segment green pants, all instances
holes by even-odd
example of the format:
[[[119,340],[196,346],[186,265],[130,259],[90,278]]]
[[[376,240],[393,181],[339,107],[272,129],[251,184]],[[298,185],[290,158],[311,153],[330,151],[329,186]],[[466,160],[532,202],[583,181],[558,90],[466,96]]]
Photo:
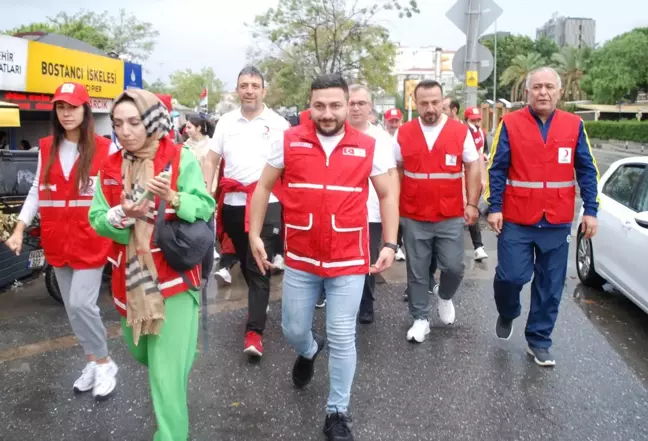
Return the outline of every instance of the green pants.
[[[134,358],[148,367],[152,400],[158,428],[153,441],[187,441],[189,433],[189,419],[187,401],[188,377],[196,355],[199,321],[199,306],[195,300],[199,297],[188,291],[165,299],[166,318],[160,334],[141,336],[137,347],[133,342],[132,328],[126,326],[126,319],[122,318],[122,327],[125,340]]]

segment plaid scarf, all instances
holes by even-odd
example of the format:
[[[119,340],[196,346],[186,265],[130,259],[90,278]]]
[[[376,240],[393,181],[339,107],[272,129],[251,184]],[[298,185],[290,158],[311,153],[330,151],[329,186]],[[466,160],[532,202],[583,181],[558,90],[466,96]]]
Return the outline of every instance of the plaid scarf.
[[[160,333],[165,317],[164,299],[161,293],[157,270],[151,252],[150,245],[155,225],[156,209],[154,197],[152,195],[147,201],[149,209],[146,215],[136,220],[126,251],[127,324],[133,329],[133,339],[136,346],[141,335],[156,335]],[[132,152],[123,149],[122,180],[127,199],[134,202],[145,192],[145,186],[154,176],[154,161],[159,145],[159,140],[168,134],[171,127],[171,121],[167,110],[154,94],[140,89],[127,89],[115,101],[115,105],[125,99],[131,99],[138,109],[147,133],[147,139],[142,148]]]

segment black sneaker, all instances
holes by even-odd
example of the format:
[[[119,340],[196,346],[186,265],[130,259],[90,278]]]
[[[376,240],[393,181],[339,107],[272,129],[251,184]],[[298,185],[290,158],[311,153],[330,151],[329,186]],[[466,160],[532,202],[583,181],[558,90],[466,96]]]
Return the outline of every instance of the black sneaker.
[[[505,319],[500,316],[497,320],[496,327],[496,333],[498,338],[504,340],[509,340],[512,334],[513,328],[513,320]]]
[[[359,316],[359,320],[360,324],[370,324],[374,322],[374,312],[370,310],[371,311],[360,311]]]
[[[354,439],[351,430],[352,419],[347,414],[336,412],[327,415],[323,431],[326,436],[328,441],[353,441]]]
[[[301,356],[298,357],[293,367],[292,377],[293,383],[297,388],[302,388],[309,384],[312,379],[314,372],[314,363],[319,353],[324,349],[325,343],[325,339],[315,336],[315,340],[318,345],[317,351],[311,360]]]
[[[527,353],[534,358],[535,363],[543,367],[552,367],[556,365],[555,359],[552,355],[549,348],[537,348],[529,346],[527,349]]]
[[[409,297],[408,294],[407,290],[405,290],[405,292],[403,294],[403,300],[404,302],[408,302]]]

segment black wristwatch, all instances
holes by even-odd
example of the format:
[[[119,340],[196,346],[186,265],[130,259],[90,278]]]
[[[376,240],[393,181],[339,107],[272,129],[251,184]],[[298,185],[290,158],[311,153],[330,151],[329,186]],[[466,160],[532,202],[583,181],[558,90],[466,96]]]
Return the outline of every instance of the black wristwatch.
[[[391,243],[385,243],[383,246],[383,248],[388,248],[394,251],[394,252],[398,252],[399,247],[395,244]]]

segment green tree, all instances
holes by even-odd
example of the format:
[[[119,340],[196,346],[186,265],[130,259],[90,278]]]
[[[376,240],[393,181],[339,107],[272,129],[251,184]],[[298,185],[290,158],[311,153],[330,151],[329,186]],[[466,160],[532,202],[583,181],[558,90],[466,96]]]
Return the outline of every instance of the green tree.
[[[158,77],[153,83],[149,84],[144,81],[143,88],[154,93],[165,94],[171,94],[172,92],[170,86],[165,83],[160,79]]]
[[[561,50],[556,43],[552,40],[545,37],[535,40],[533,44],[533,51],[539,54],[546,60],[552,60],[553,55],[559,52]]]
[[[546,64],[546,62],[539,53],[532,52],[530,53],[517,55],[512,61],[511,65],[502,73],[501,84],[506,85],[511,87],[511,91],[510,98],[512,102],[524,100],[525,82],[526,78],[530,72]]]
[[[614,104],[623,100],[636,101],[639,92],[648,90],[648,27],[636,29],[618,36],[607,42],[600,48],[593,51],[588,67],[587,74],[582,82],[583,89],[598,103]]]
[[[579,49],[574,47],[563,47],[559,53],[553,54],[552,59],[559,74],[560,74],[564,91],[563,100],[568,101],[577,101],[585,98],[585,94],[582,89],[581,85],[581,81],[584,75],[587,61],[586,56],[587,51],[583,49]]]
[[[514,58],[519,55],[534,52],[535,48],[534,41],[527,36],[517,35],[508,35],[503,37],[498,37],[497,44],[497,81],[498,87],[497,92],[498,98],[511,96],[511,86],[507,84],[502,84],[501,80],[504,72],[512,63]],[[481,88],[486,89],[487,96],[490,98],[493,94],[493,85],[494,78],[492,74],[488,79],[480,84]],[[480,41],[493,53],[494,51],[494,39],[491,37]]]
[[[250,53],[250,59],[261,68],[267,77],[269,87],[268,104],[276,104],[305,106],[308,96],[308,85],[313,77],[327,73],[341,73],[349,82],[363,82],[373,89],[394,94],[396,85],[391,73],[396,54],[396,45],[390,41],[388,29],[379,24],[378,15],[385,12],[395,13],[400,17],[410,17],[419,11],[415,0],[409,0],[407,6],[396,0],[380,0],[372,4],[368,2],[363,7],[358,0],[280,0],[277,7],[268,9],[265,14],[257,16],[251,26],[256,47]]]
[[[137,61],[146,60],[154,49],[156,39],[159,35],[158,31],[154,29],[151,23],[141,21],[131,14],[122,9],[117,17],[112,17],[106,12],[98,13],[82,10],[72,15],[62,12],[53,17],[48,17],[45,22],[30,23],[2,32],[11,35],[27,32],[34,32],[38,31],[63,35],[83,41],[105,52],[114,52],[124,59]]]
[[[211,109],[220,101],[224,85],[216,76],[213,69],[211,67],[204,68],[199,72],[195,72],[190,69],[180,70],[173,73],[170,77],[170,87],[168,91],[180,103],[189,107],[195,107],[199,104],[201,92],[207,87],[209,92],[208,97],[209,105]]]

